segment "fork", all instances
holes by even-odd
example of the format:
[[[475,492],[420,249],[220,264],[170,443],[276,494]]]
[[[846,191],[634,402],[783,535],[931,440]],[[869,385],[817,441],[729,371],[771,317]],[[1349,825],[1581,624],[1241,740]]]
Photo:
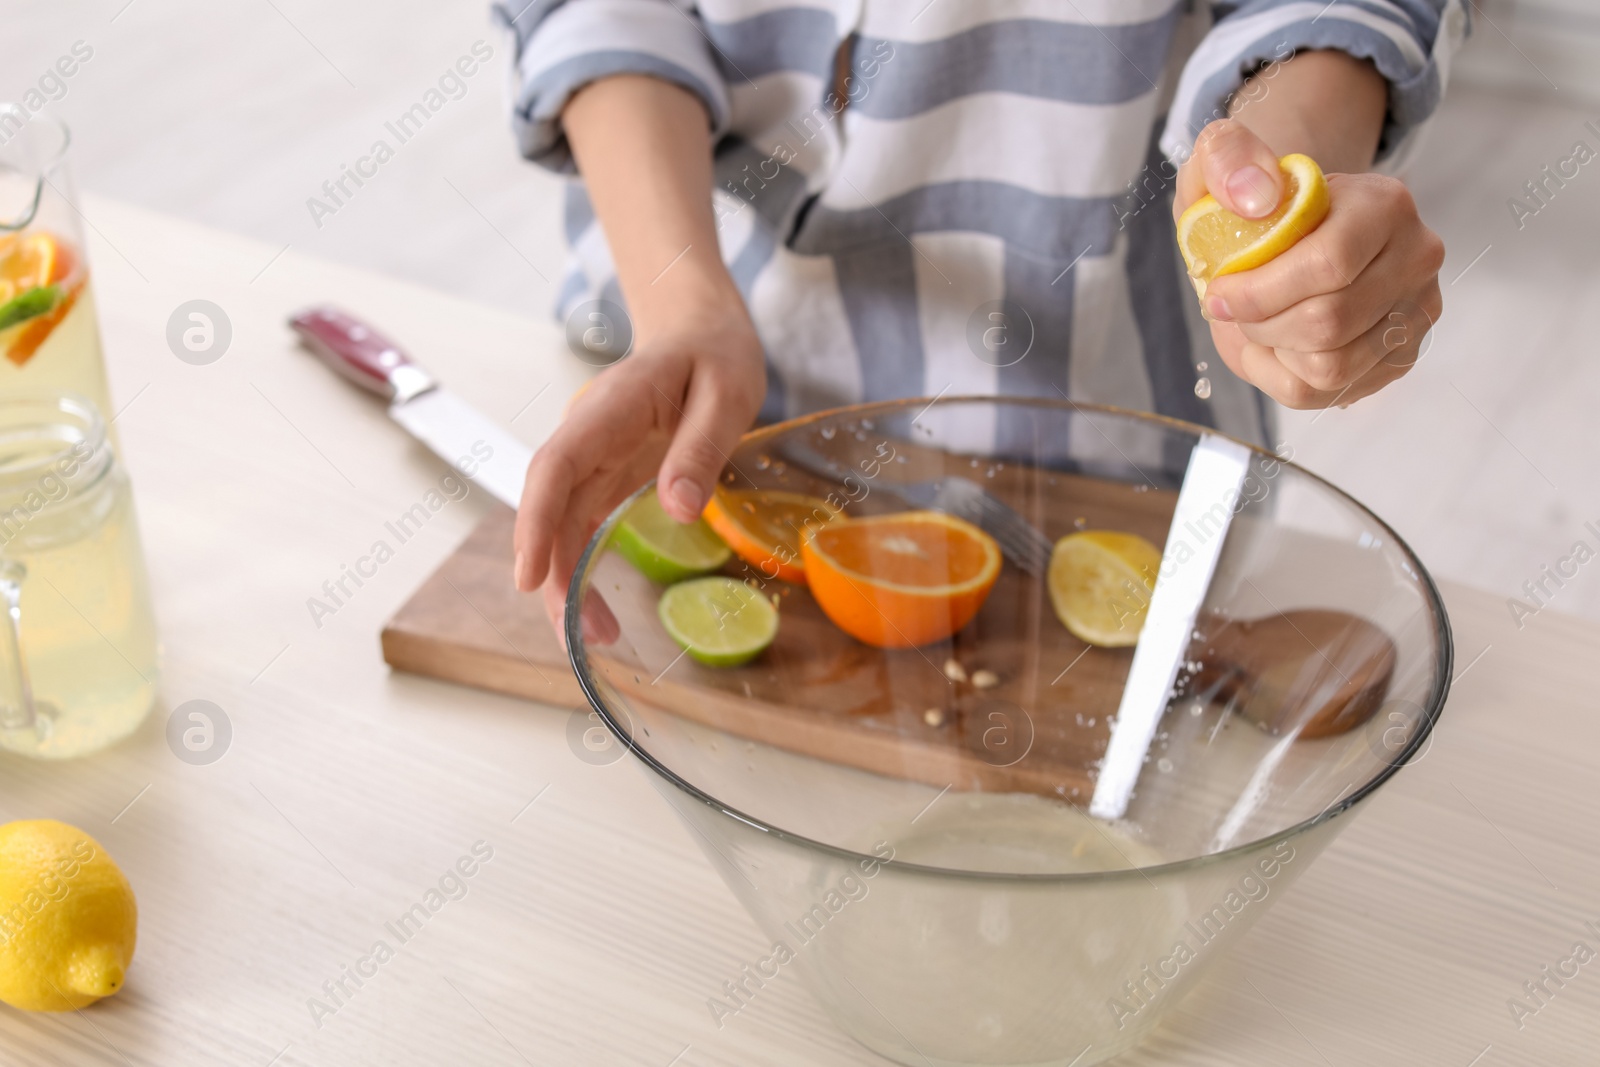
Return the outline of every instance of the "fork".
[[[1037,576],[1046,572],[1053,547],[1052,542],[1021,513],[986,491],[977,483],[964,477],[951,475],[935,481],[883,485],[884,489],[919,507],[942,511],[972,523],[993,536],[1005,555],[1026,573]]]
[[[1046,572],[1054,544],[1023,515],[970,479],[955,474],[940,479],[903,483],[873,481],[873,490],[895,495],[914,507],[941,511],[972,523],[993,536],[1004,554],[1026,573],[1040,577]],[[786,442],[780,449],[786,462],[831,481],[837,481],[845,467],[800,442]]]

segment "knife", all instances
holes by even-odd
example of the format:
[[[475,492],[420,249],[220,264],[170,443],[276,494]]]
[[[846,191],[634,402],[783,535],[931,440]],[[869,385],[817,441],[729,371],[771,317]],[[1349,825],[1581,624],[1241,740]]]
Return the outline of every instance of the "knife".
[[[390,401],[389,416],[432,451],[498,499],[516,509],[533,452],[487,416],[443,387],[423,368],[411,360],[398,346],[355,317],[327,305],[304,310],[288,320],[304,346],[348,380]]]

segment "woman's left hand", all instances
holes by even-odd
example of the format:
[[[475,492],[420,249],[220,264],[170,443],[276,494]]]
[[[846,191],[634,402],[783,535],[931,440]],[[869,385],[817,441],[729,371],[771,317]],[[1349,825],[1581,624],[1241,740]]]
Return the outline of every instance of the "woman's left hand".
[[[1410,192],[1400,180],[1370,173],[1326,175],[1331,209],[1318,227],[1278,257],[1255,269],[1213,279],[1203,304],[1219,354],[1230,370],[1288,407],[1302,409],[1348,405],[1383,388],[1409,371],[1420,355],[1423,339],[1442,313],[1442,295],[1437,277],[1445,256],[1442,240],[1422,222]],[[1276,208],[1282,189],[1275,152],[1239,121],[1226,119],[1208,125],[1197,140],[1195,154],[1180,168],[1175,199],[1175,217],[1207,191],[1236,215],[1259,218]]]

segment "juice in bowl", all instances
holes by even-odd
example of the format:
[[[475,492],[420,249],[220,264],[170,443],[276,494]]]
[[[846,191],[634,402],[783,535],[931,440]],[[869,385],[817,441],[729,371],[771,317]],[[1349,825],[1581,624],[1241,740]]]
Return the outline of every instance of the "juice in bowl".
[[[65,157],[70,138],[65,127],[51,119],[28,114],[15,104],[0,102],[0,393],[23,389],[70,391],[87,397],[108,421],[113,417],[87,263]]]

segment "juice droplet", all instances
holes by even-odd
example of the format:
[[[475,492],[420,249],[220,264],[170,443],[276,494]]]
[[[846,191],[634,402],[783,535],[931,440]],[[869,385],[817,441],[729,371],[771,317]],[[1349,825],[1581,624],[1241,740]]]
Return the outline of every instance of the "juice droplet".
[[[1202,399],[1207,399],[1211,394],[1211,384],[1208,378],[1204,377],[1200,377],[1196,382],[1194,389],[1195,395]]]

